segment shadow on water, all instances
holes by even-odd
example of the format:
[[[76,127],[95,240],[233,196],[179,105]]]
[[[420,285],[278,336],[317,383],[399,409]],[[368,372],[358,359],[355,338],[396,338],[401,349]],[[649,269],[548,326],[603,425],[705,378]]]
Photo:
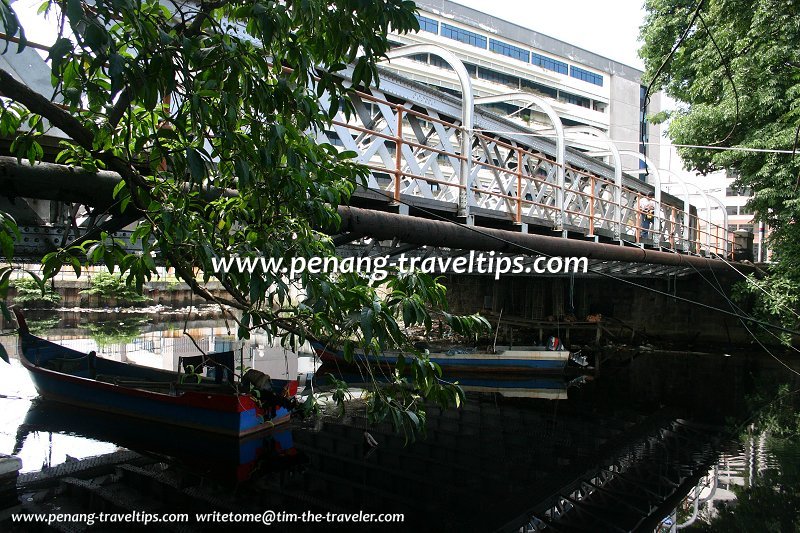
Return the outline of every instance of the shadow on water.
[[[691,518],[694,500],[709,495],[711,472],[719,472],[716,495],[732,494],[739,466],[753,463],[740,455],[739,441],[722,431],[728,420],[742,418],[746,411],[745,399],[759,379],[785,380],[785,375],[756,356],[649,354],[606,367],[596,379],[564,377],[453,375],[467,392],[467,403],[459,410],[429,406],[425,434],[410,444],[388,424],[368,424],[361,402],[351,402],[343,416],[326,415],[312,421],[298,421],[242,442],[34,400],[19,363],[13,360],[0,402],[5,429],[0,432],[1,453],[19,453],[26,462],[18,483],[25,512],[129,511],[143,508],[163,512],[214,510],[236,512],[280,511],[404,513],[402,530],[493,531],[543,530],[548,523],[552,530],[669,530],[669,523],[684,523]],[[136,359],[135,349],[144,350],[162,365],[172,365],[177,354],[174,342],[159,341],[173,335],[152,330],[130,340],[128,331],[111,353]],[[289,361],[285,353],[271,352],[262,344],[249,347],[250,362],[264,358],[264,364],[297,375],[297,360]],[[768,466],[742,475],[755,487],[786,483],[789,478],[773,477]],[[273,524],[286,531],[319,530],[323,525]],[[358,374],[333,372],[356,388],[366,385]],[[697,510],[709,520],[726,513],[706,503]],[[320,369],[312,381],[320,392],[330,369]],[[784,454],[797,471],[797,451]],[[368,445],[365,432],[377,441],[377,448]],[[724,472],[729,472],[728,488],[723,490]],[[187,524],[186,530],[203,529],[198,524]],[[376,531],[392,530],[383,523]]]

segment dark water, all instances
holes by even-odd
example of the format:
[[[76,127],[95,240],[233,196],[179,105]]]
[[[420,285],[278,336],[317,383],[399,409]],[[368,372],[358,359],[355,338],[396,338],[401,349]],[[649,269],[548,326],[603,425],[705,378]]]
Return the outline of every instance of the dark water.
[[[356,530],[491,531],[544,530],[547,523],[562,530],[670,530],[674,523],[702,529],[709,523],[733,524],[726,508],[736,491],[748,491],[747,503],[794,479],[800,460],[791,441],[756,432],[724,432],[745,413],[745,399],[755,388],[789,379],[786,371],[757,354],[701,355],[651,353],[622,358],[592,379],[457,376],[467,392],[467,402],[460,410],[429,407],[426,434],[411,443],[387,424],[368,424],[357,394],[343,417],[330,410],[317,420],[295,421],[270,433],[238,442],[192,432],[161,428],[123,418],[38,401],[27,374],[16,359],[0,369],[0,453],[15,454],[23,460],[19,494],[23,512],[127,511],[145,508],[162,512],[228,512],[403,513],[403,526],[361,526]],[[81,350],[97,349],[101,356],[175,369],[178,356],[196,353],[195,341],[204,349],[239,348],[220,322],[151,324],[145,318],[117,315],[43,322],[42,334]],[[312,359],[270,347],[264,338],[257,338],[240,349],[241,361],[276,376],[302,376],[316,369]],[[273,523],[271,529],[299,531],[318,530],[332,524]],[[0,337],[13,358],[16,338]],[[319,374],[314,382],[319,393],[327,382]],[[377,448],[367,445],[366,432],[377,442]],[[189,523],[186,530],[203,528]]]

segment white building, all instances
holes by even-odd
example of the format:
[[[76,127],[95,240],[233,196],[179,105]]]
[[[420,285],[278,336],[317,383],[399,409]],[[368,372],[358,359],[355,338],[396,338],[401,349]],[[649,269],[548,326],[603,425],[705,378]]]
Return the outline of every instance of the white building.
[[[546,35],[448,0],[418,0],[420,31],[415,34],[389,36],[393,46],[416,44],[434,44],[453,52],[465,65],[471,76],[476,97],[515,92],[528,92],[546,98],[559,115],[565,126],[589,126],[602,130],[623,150],[637,151],[646,155],[658,166],[659,151],[650,149],[642,140],[659,138],[658,128],[645,124],[641,110],[645,89],[641,84],[642,71]],[[415,81],[433,85],[448,92],[460,94],[460,85],[455,73],[444,61],[433,55],[422,54],[411,58],[392,60],[388,67]],[[526,103],[509,101],[489,107],[534,128],[552,127],[543,113],[528,108]],[[652,95],[646,114],[659,111],[660,95]],[[637,158],[623,158],[624,169],[638,169],[642,166]]]

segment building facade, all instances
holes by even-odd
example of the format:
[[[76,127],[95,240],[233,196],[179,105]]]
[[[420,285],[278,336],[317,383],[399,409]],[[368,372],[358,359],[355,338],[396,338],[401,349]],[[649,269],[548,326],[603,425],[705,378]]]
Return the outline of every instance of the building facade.
[[[526,92],[545,98],[557,112],[565,126],[588,126],[599,129],[615,142],[619,149],[640,152],[658,166],[659,151],[645,144],[650,138],[659,139],[658,127],[647,124],[645,117],[659,110],[660,95],[653,95],[643,113],[645,88],[641,84],[641,71],[562,41],[448,0],[417,0],[420,31],[414,34],[391,34],[392,45],[431,44],[447,49],[463,62],[471,77],[475,97],[490,96],[513,92]],[[435,86],[447,92],[460,94],[460,84],[454,71],[440,58],[432,54],[421,54],[413,57],[392,60],[388,67],[411,80]],[[546,129],[552,126],[546,116],[522,101],[509,100],[486,107],[534,129]],[[644,166],[636,157],[623,157],[623,169],[638,170]]]

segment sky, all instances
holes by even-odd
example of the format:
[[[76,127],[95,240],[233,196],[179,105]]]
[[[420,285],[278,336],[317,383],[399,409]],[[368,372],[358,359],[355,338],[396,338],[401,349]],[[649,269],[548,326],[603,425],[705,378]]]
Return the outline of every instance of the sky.
[[[644,0],[453,0],[458,3],[564,41],[633,67],[643,70],[643,64],[637,53],[639,28],[644,20],[645,12],[643,8]]]

